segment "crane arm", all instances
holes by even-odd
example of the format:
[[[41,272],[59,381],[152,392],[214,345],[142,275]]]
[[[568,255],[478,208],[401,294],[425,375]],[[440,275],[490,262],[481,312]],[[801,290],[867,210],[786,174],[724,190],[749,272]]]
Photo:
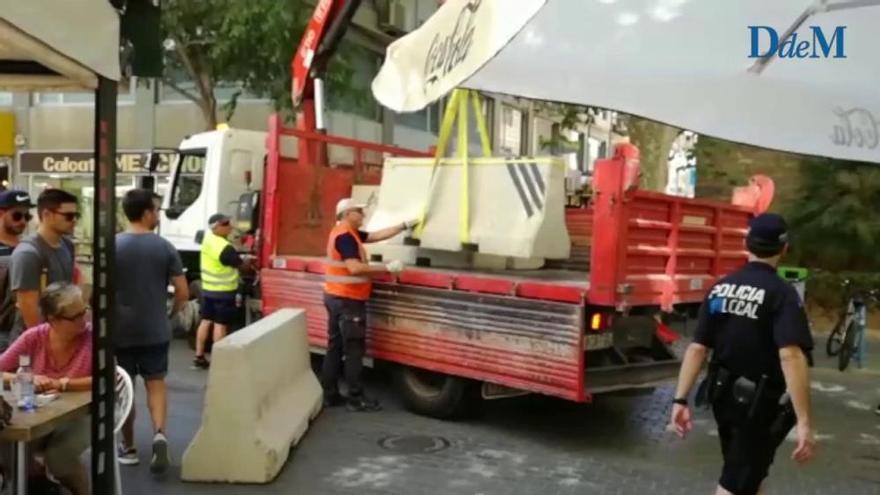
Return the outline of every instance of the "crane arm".
[[[316,78],[320,78],[325,70],[330,59],[337,48],[362,0],[319,0],[316,6],[312,17],[307,26],[299,46],[291,62],[292,82],[291,97],[295,108],[300,106],[304,100],[312,97],[312,81]]]

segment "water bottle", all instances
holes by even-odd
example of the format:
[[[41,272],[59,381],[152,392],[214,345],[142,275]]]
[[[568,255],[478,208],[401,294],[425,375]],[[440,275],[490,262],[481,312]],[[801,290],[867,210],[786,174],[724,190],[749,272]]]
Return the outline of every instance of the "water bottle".
[[[16,373],[15,379],[16,399],[19,408],[26,411],[31,411],[35,409],[34,377],[31,367],[31,360],[29,355],[24,354],[19,356],[19,367]]]

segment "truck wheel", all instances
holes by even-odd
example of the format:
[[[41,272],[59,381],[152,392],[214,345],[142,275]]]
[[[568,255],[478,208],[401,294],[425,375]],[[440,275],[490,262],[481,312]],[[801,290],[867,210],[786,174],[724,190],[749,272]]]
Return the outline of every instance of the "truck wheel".
[[[412,412],[440,419],[455,419],[473,414],[481,401],[478,384],[468,380],[443,374],[405,366],[400,366],[395,369],[394,378],[396,387],[403,399],[405,406]]]

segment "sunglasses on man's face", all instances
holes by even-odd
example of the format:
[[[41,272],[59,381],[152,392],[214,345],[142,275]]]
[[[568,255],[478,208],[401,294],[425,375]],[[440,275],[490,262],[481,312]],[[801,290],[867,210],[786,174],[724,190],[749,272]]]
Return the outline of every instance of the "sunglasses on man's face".
[[[50,210],[56,214],[62,216],[69,222],[73,222],[80,219],[81,215],[80,212],[63,212],[55,210]]]
[[[18,211],[11,213],[10,217],[14,222],[19,222],[23,220],[30,222],[33,218],[31,214],[24,212]]]

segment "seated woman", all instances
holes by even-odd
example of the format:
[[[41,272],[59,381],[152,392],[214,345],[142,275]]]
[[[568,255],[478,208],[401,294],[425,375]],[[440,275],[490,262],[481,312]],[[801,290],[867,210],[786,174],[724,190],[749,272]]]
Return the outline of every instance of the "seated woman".
[[[77,286],[67,283],[50,284],[40,298],[40,309],[47,322],[28,329],[0,356],[0,370],[6,383],[11,382],[18,367],[20,355],[30,355],[36,392],[91,391],[92,347],[91,327],[87,320],[87,308],[80,290]],[[90,424],[88,416],[61,425],[51,434],[34,442],[33,448],[43,452],[48,470],[61,484],[75,495],[87,495],[89,491],[88,475],[80,460],[81,454],[90,446]]]

